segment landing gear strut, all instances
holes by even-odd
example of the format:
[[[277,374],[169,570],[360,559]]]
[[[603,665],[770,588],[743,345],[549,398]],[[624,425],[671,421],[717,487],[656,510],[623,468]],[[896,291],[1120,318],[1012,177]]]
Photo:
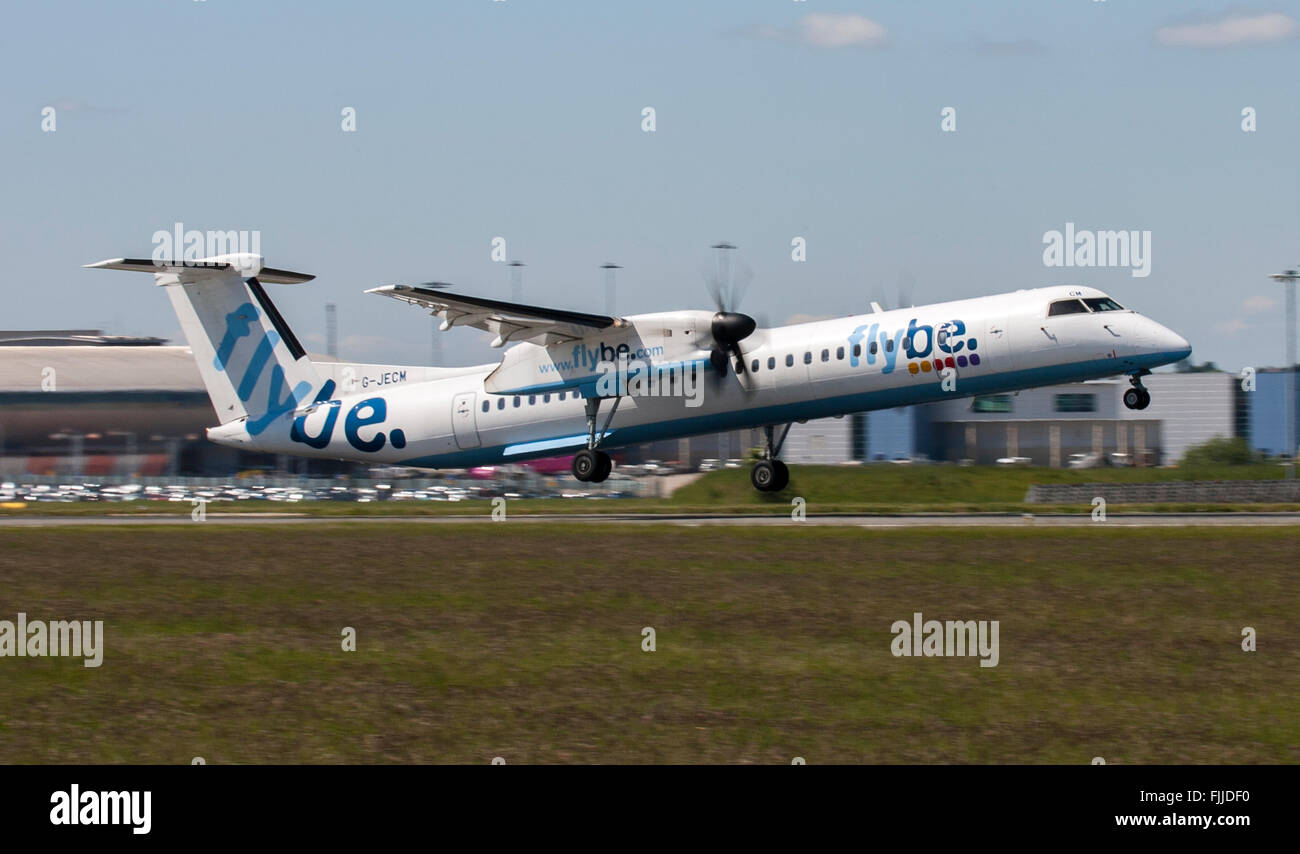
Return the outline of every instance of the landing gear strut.
[[[593,398],[584,400],[588,424],[588,438],[587,447],[576,454],[572,464],[572,473],[579,482],[599,483],[605,481],[612,471],[612,459],[605,452],[598,450],[598,446],[608,433],[609,426],[622,398],[616,397],[602,428],[597,436],[597,416],[602,398]]]
[[[789,472],[787,466],[777,458],[790,428],[790,424],[786,424],[778,439],[774,440],[774,425],[768,425],[764,427],[766,438],[765,458],[756,463],[751,471],[751,485],[760,492],[777,492],[785,488],[789,482]]]
[[[1141,377],[1151,373],[1144,369],[1130,376],[1131,389],[1125,391],[1123,398],[1124,405],[1131,410],[1144,410],[1149,406],[1151,399],[1150,393],[1141,382]]]

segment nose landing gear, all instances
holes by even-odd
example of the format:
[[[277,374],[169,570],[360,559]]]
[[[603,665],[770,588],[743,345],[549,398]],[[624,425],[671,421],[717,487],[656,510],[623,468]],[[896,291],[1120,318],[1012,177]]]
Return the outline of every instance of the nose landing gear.
[[[790,428],[790,424],[786,424],[779,438],[774,441],[774,427],[770,425],[764,427],[766,438],[765,458],[756,463],[751,471],[751,483],[755,489],[761,492],[777,492],[785,488],[789,482],[789,471],[787,466],[777,458]]]
[[[1150,393],[1141,382],[1141,377],[1150,373],[1145,369],[1130,376],[1132,387],[1124,392],[1123,399],[1124,405],[1131,410],[1143,410],[1147,408],[1151,401]]]

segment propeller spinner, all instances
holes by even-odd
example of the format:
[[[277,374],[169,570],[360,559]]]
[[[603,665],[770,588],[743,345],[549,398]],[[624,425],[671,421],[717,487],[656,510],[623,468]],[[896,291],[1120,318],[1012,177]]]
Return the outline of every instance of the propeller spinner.
[[[755,319],[742,313],[737,312],[719,311],[713,317],[711,323],[711,334],[714,344],[710,357],[711,364],[720,376],[725,376],[729,353],[737,359],[738,372],[744,372],[743,356],[738,343],[753,333],[757,326]]]

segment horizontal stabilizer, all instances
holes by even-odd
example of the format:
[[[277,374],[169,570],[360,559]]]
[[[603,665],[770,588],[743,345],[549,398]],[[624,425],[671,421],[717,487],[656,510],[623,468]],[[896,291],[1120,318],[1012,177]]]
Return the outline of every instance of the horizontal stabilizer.
[[[260,281],[268,283],[287,284],[305,283],[314,279],[314,275],[265,267],[260,256],[242,253],[186,261],[118,258],[85,265],[89,268],[154,273],[170,273],[185,274],[187,279],[208,272],[218,273],[228,270],[236,270],[243,277],[257,277]]]

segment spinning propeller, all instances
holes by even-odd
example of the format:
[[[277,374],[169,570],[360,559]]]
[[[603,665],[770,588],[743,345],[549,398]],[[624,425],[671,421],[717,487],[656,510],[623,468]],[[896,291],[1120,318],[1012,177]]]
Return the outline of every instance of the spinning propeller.
[[[744,294],[752,277],[752,272],[746,265],[741,265],[738,278],[731,276],[728,251],[736,249],[733,245],[724,242],[712,246],[719,251],[718,271],[712,275],[706,275],[706,284],[716,309],[710,325],[710,333],[713,344],[710,353],[710,362],[720,380],[726,377],[729,357],[734,358],[737,375],[744,387],[748,388],[744,378],[746,371],[744,354],[739,343],[753,333],[757,327],[757,321],[752,317],[735,310]]]

